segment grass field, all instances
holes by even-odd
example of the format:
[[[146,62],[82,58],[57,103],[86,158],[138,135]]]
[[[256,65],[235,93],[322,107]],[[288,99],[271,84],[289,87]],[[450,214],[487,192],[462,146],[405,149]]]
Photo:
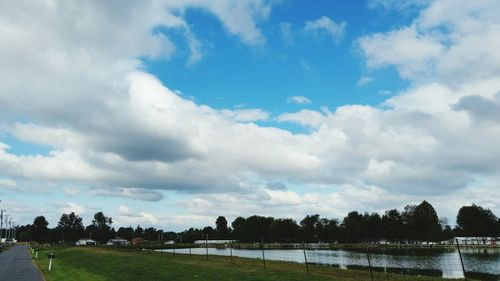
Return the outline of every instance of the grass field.
[[[265,269],[261,260],[234,258],[232,263],[229,257],[210,256],[207,261],[205,256],[163,254],[155,252],[130,250],[120,250],[100,248],[67,247],[65,248],[42,248],[39,253],[39,258],[36,263],[47,281],[102,281],[106,280],[127,281],[144,281],[167,280],[177,281],[192,280],[232,280],[236,281],[259,280],[267,281],[304,280],[316,281],[329,280],[336,280],[340,281],[349,280],[371,280],[369,271],[361,270],[347,270],[309,265],[310,275],[306,273],[305,265],[301,264],[281,262],[267,262]],[[405,276],[394,274],[385,275],[374,271],[374,280],[409,281],[427,281],[442,280],[441,278],[412,276]],[[52,271],[48,272],[48,260],[47,255],[52,252],[57,255],[53,263]]]

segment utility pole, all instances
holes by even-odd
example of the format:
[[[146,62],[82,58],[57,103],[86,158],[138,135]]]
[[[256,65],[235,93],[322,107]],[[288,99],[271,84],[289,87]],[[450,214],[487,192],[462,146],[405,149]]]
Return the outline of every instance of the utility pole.
[[[14,220],[12,223],[12,239],[15,240],[16,236],[16,232],[17,228]]]
[[[9,219],[6,224],[7,231],[6,238],[6,239],[10,239],[10,231],[11,223],[11,219],[9,216]]]
[[[8,215],[5,215],[5,241],[7,241],[8,237]]]
[[[3,216],[4,210],[2,210],[4,209],[0,210],[0,243],[1,243],[3,236]]]

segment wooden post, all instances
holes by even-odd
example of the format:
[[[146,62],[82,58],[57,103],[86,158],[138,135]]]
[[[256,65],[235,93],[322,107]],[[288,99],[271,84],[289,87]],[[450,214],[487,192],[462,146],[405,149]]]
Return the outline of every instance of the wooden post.
[[[208,235],[207,233],[205,237],[206,239],[206,258],[208,261]]]
[[[233,248],[232,243],[231,241],[230,246],[230,255],[231,263],[233,263],[232,246]]]
[[[264,267],[267,268],[266,265],[265,255],[264,251],[263,238],[261,238],[261,244],[262,256]]]
[[[305,246],[303,243],[302,247],[303,245],[303,251],[305,262],[306,269],[308,277],[309,277],[309,272],[308,263],[307,256],[305,248]]]
[[[370,258],[368,250],[368,246],[366,246],[366,251],[368,263],[370,273],[371,281],[373,281],[373,276],[371,264]]]
[[[466,273],[463,260],[461,253],[460,247],[459,244],[458,239],[455,239],[459,255],[461,263],[462,268],[465,281],[468,281],[466,274]]]

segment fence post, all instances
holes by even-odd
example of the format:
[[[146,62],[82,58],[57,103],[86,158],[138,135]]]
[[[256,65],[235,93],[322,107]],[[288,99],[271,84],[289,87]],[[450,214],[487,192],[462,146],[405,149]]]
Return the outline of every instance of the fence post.
[[[205,237],[206,239],[206,244],[205,242],[206,248],[206,260],[208,260],[208,235],[207,233]]]
[[[366,251],[368,263],[370,274],[371,281],[373,281],[373,276],[371,264],[369,253],[367,244],[366,247]]]
[[[309,276],[309,272],[308,263],[306,251],[304,243],[302,243],[303,252],[304,256],[306,269],[307,273],[308,278]]]
[[[465,281],[469,280],[467,278],[465,269],[463,259],[461,253],[461,252],[459,244],[458,239],[455,239],[459,255],[461,263],[461,266],[462,268]]]
[[[230,246],[230,255],[231,263],[233,263],[233,259],[232,250],[233,244],[231,241]]]
[[[261,238],[261,245],[262,255],[264,267],[267,268],[266,265],[266,263],[264,251],[263,238]]]
[[[176,251],[175,253],[176,247],[175,243],[177,242],[174,242],[173,247],[173,254],[175,257]]]
[[[191,258],[191,246],[189,249],[189,258]]]

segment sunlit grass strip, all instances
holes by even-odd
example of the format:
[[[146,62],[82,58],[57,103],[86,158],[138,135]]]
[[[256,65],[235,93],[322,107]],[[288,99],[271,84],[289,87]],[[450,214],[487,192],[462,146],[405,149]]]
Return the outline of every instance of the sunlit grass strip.
[[[207,261],[205,256],[179,254],[175,255],[151,251],[135,250],[123,250],[100,248],[71,247],[67,248],[40,248],[39,258],[36,262],[47,281],[72,281],[127,280],[173,280],[177,281],[190,280],[232,280],[236,281],[257,280],[298,280],[321,280],[370,280],[369,271],[352,269],[346,270],[335,268],[309,265],[310,274],[308,277],[304,264],[272,261],[267,261],[265,269],[262,260],[234,257],[232,263],[230,257],[220,256],[209,256]],[[401,281],[405,280],[434,281],[443,279],[435,277],[413,276],[374,272],[374,280],[388,280]],[[48,272],[48,260],[47,256],[51,251],[57,255],[53,265],[52,271]]]

